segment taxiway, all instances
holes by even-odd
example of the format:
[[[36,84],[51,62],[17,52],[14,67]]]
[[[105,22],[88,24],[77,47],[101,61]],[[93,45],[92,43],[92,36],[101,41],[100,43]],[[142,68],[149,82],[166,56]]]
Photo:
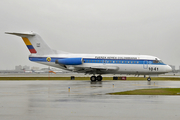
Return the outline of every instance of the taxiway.
[[[180,81],[153,81],[149,82],[145,81],[111,81],[95,82],[93,83],[89,81],[0,81],[0,119],[5,120],[51,120],[49,119],[56,120],[109,120],[109,119],[113,120],[122,119],[126,120],[128,119],[137,120],[144,119],[148,120],[157,119],[170,120],[168,119],[179,120],[180,118],[180,106],[179,102],[180,100],[180,96],[172,96],[136,95],[108,95],[108,93],[131,90],[137,89],[152,88],[180,88]]]

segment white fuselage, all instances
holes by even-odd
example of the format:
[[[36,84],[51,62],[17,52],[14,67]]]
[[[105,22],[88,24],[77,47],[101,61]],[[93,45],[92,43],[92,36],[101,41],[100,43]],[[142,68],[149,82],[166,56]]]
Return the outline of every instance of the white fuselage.
[[[84,73],[88,73],[93,74],[92,72],[88,72],[88,69],[95,69],[100,71],[96,71],[96,74],[132,74],[143,75],[162,74],[171,71],[171,67],[170,66],[163,63],[161,61],[159,58],[153,56],[143,55],[121,55],[101,54],[57,54],[42,56],[35,55],[31,54],[30,56],[30,60],[35,62],[51,66],[59,68],[77,72]],[[63,59],[65,58],[81,58],[83,59],[83,63],[80,65],[66,65],[66,67],[63,67],[65,66],[59,64],[55,64],[55,60],[58,59]],[[50,62],[46,61],[47,56],[48,57],[52,58]],[[157,63],[153,61],[155,61],[156,59]]]

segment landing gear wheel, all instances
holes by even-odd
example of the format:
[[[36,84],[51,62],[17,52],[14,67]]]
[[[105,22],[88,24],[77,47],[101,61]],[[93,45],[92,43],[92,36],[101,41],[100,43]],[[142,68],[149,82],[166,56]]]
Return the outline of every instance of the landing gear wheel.
[[[147,81],[151,81],[151,78],[149,77],[148,76]]]
[[[97,78],[95,77],[97,76],[91,76],[91,78],[90,78],[92,82],[95,82]]]
[[[102,81],[102,79],[103,79],[101,75],[100,75],[98,76],[97,77],[97,81]]]

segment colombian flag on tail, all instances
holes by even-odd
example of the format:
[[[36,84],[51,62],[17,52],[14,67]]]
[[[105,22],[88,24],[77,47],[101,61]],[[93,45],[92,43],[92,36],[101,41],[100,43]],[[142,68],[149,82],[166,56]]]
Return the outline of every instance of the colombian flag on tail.
[[[23,40],[30,52],[31,53],[37,53],[33,46],[32,45],[28,38],[24,37],[22,37]]]

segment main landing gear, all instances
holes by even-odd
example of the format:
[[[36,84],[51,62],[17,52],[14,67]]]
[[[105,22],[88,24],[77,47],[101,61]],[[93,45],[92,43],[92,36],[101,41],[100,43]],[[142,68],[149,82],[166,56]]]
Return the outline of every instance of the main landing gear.
[[[90,80],[93,82],[98,81],[102,81],[103,77],[100,75],[96,77],[95,75],[93,76],[91,76]]]

